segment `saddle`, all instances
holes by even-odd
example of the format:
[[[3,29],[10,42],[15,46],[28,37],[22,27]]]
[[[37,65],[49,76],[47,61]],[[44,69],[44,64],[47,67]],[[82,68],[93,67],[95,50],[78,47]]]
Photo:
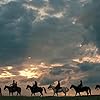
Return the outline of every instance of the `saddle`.
[[[62,89],[62,88],[61,86],[58,90]]]
[[[62,89],[62,87],[58,87],[60,88],[56,89],[56,92],[60,92]]]
[[[35,86],[31,87],[34,89],[32,90],[37,90],[39,87],[38,86],[34,87]]]
[[[12,90],[15,91],[17,90],[17,87],[13,86],[11,86]]]

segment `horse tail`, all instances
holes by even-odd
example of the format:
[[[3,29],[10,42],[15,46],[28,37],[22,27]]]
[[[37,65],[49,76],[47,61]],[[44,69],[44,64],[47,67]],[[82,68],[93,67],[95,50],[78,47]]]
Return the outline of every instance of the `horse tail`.
[[[20,89],[20,96],[21,94],[21,87]]]
[[[17,94],[18,92],[20,96],[21,94],[21,88],[19,87],[17,87]]]
[[[91,96],[91,89],[89,87],[89,92]]]
[[[46,94],[47,92],[45,88],[44,86],[43,88],[45,92]]]

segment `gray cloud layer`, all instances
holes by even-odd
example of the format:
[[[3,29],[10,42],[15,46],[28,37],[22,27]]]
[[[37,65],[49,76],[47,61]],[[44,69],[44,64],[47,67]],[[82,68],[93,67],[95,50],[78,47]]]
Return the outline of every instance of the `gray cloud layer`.
[[[81,17],[81,20],[85,27],[88,31],[87,39],[90,41],[94,42],[94,45],[95,43],[97,47],[100,48],[100,24],[99,26],[100,22],[100,18],[99,20],[100,14],[99,10],[100,8],[100,1],[98,0],[91,0],[91,2],[84,7],[83,10]]]
[[[15,0],[17,1],[12,1],[5,4],[1,5],[0,10],[0,47],[0,63],[3,64],[14,64],[22,62],[24,58],[30,55],[31,56],[35,59],[41,59],[50,60],[58,58],[65,58],[66,56],[70,57],[74,54],[73,50],[77,48],[73,45],[76,45],[81,39],[81,33],[79,36],[79,34],[82,30],[81,28],[79,31],[79,26],[77,25],[73,25],[72,22],[72,17],[74,17],[78,14],[77,10],[80,6],[78,5],[78,1],[70,1],[64,0],[60,1],[54,0],[56,1],[49,0],[51,1],[47,2],[43,0],[38,0],[40,1],[34,0],[30,1],[24,0],[18,1],[20,0]],[[29,9],[26,7],[31,7],[29,6],[34,7]],[[74,42],[76,44],[73,44],[73,40]]]

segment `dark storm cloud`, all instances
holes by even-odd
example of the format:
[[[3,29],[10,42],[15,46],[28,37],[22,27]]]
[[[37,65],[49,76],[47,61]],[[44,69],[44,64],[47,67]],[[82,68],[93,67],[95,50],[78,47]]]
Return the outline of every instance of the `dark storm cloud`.
[[[0,11],[0,47],[1,45],[0,52],[0,59],[1,57],[0,63],[3,64],[14,64],[22,62],[23,59],[28,56],[33,56],[31,57],[35,60],[36,59],[40,60],[40,59],[49,61],[53,62],[58,58],[64,58],[65,61],[66,55],[68,59],[77,54],[77,53],[73,52],[77,50],[76,44],[80,42],[81,40],[81,34],[82,34],[83,30],[80,26],[72,24],[72,17],[74,17],[78,14],[77,11],[77,6],[79,7],[78,2],[73,1],[75,0],[69,1],[64,0],[60,1],[55,1],[51,0],[48,2],[41,0],[34,0],[30,1],[24,0],[15,0],[17,1],[12,1],[8,3],[1,6]],[[31,6],[34,9],[28,9],[27,7]],[[72,7],[73,3],[74,4],[78,5],[76,6]],[[75,13],[70,12],[68,11],[72,11]],[[81,33],[79,36],[80,31]],[[58,14],[60,13],[61,15]],[[45,19],[40,19],[43,18]]]
[[[85,63],[79,64],[81,70],[84,71],[90,71],[95,69],[94,64],[95,66],[95,64],[87,62],[83,62]]]
[[[60,1],[56,0],[49,0],[49,4],[52,6],[53,9],[54,7],[55,11],[62,11],[66,5],[66,2],[63,0],[58,0]],[[55,5],[56,5],[56,6],[55,7]]]
[[[57,67],[55,68],[53,68],[50,72],[50,74],[57,75],[59,75],[65,71],[61,69],[63,68]]]
[[[92,75],[94,76],[90,75],[92,76],[88,77],[86,81],[83,82],[89,85],[95,85],[100,83],[100,79],[99,78],[100,76],[98,75]],[[99,74],[99,73],[98,72],[98,74]]]
[[[80,20],[84,27],[87,32],[88,33],[84,35],[84,44],[88,44],[86,43],[89,42],[87,43],[92,42],[97,46],[97,49],[98,47],[100,52],[100,17],[99,19],[100,15],[100,11],[99,13],[100,5],[100,1],[98,0],[91,0],[91,2],[90,2],[83,6],[85,7],[81,8],[83,9],[81,12]],[[82,64],[78,64],[78,67],[79,65],[81,71],[83,72],[87,72],[88,74],[88,76],[86,78],[85,83],[90,84],[96,84],[100,83],[99,79],[100,75],[99,76],[100,68],[100,64],[98,63],[93,63],[85,62]]]
[[[56,81],[51,78],[45,77],[44,76],[40,82],[41,85],[45,85],[52,84]]]
[[[14,1],[12,1],[7,4],[3,5],[0,9],[0,59],[1,57],[0,63],[3,64],[16,63],[20,58],[20,61],[22,57],[24,57],[26,52],[28,48],[28,44],[29,40],[32,30],[32,20],[34,20],[34,17],[32,12],[28,12],[22,5],[21,3]]]
[[[100,47],[100,18],[99,20],[100,14],[99,10],[100,8],[100,1],[98,0],[91,0],[91,2],[84,6],[86,7],[82,8],[85,10],[82,11],[82,15],[81,18],[80,18],[86,29],[89,31],[87,37],[88,40],[94,42],[99,49]]]
[[[93,71],[98,73],[100,70],[100,66],[99,68],[100,64],[98,63],[93,63],[85,62],[81,64],[79,64],[81,70],[84,71],[89,71],[89,72]],[[94,74],[95,74],[95,73],[94,72]]]
[[[83,72],[87,72],[88,74],[89,75],[85,78],[84,83],[94,85],[92,84],[96,84],[100,82],[99,78],[100,76],[99,74],[100,70],[100,64],[98,63],[93,63],[85,62],[81,64],[79,64],[79,66],[81,71]]]

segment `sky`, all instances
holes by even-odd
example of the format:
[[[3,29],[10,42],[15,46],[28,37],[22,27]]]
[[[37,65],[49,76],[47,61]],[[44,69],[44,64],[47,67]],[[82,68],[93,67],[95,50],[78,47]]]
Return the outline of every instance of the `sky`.
[[[95,85],[100,83],[100,45],[100,24],[99,26],[100,18],[99,20],[100,14],[99,10],[100,8],[100,0],[0,0],[0,86],[9,85],[14,78],[18,83],[18,85],[22,87],[23,91],[23,95],[29,95],[28,91],[24,89],[27,84],[32,85],[36,79],[39,86],[43,86],[47,87],[50,84],[56,85],[58,80],[60,80],[62,86],[67,86],[68,88],[72,84],[78,85],[81,79],[83,81],[83,85],[87,85],[94,89]],[[67,95],[72,95],[74,91],[72,91]],[[8,91],[3,91],[6,96]],[[94,92],[95,94],[95,89]]]

